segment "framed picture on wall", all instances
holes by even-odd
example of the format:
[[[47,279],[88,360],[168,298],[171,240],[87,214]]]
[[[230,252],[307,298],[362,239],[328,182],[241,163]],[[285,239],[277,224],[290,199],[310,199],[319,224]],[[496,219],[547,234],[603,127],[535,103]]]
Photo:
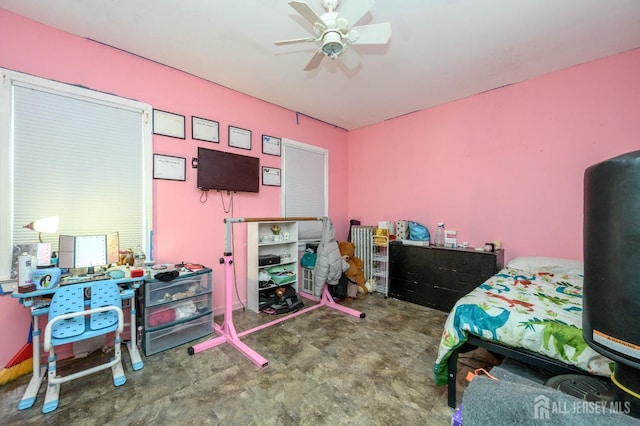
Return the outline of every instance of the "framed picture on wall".
[[[155,134],[167,136],[176,138],[185,139],[185,116],[155,109],[153,109],[153,133]]]
[[[153,179],[159,179],[185,181],[186,179],[186,159],[182,157],[169,156],[167,155],[153,154]]]
[[[264,166],[262,168],[262,184],[266,186],[281,186],[281,168],[268,167]]]
[[[229,126],[229,137],[228,142],[229,146],[249,150],[251,150],[251,130],[249,130],[233,126]]]
[[[267,135],[262,135],[262,152],[265,154],[277,156],[281,156],[281,140],[282,139]]]
[[[192,116],[192,139],[216,143],[219,143],[219,123],[216,121],[206,119],[198,117]]]

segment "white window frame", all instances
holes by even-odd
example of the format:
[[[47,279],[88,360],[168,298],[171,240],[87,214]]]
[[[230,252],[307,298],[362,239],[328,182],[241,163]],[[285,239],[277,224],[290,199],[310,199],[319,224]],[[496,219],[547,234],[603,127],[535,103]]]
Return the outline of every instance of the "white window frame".
[[[137,112],[141,115],[142,125],[141,140],[142,146],[140,162],[142,173],[142,219],[140,242],[143,248],[149,248],[153,218],[152,189],[152,150],[151,105],[89,89],[49,80],[26,74],[0,68],[0,260],[0,281],[9,280],[11,275],[14,237],[13,233],[14,225],[14,150],[13,107],[13,85],[27,87],[71,98]],[[113,202],[122,202],[124,207],[126,203],[124,198]],[[35,243],[38,233],[34,233]],[[71,193],[69,199],[74,199]],[[82,167],[88,167],[85,163]]]

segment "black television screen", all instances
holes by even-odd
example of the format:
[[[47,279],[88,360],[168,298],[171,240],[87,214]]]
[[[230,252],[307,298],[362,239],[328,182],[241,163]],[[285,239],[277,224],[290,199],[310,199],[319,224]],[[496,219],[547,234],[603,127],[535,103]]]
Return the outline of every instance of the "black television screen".
[[[259,192],[259,158],[242,155],[198,147],[197,178],[197,187],[203,191],[214,190],[219,190],[239,192]]]

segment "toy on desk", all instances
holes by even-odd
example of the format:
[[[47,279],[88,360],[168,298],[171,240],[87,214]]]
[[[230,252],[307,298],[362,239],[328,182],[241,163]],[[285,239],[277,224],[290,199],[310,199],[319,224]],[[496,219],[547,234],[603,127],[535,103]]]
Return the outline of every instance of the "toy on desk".
[[[35,266],[36,264],[33,258],[27,253],[22,253],[18,258],[18,292],[25,293],[37,290],[53,288],[59,285],[61,278],[61,272],[60,268],[48,263],[44,265]]]
[[[45,289],[57,287],[60,282],[61,278],[61,272],[60,268],[56,267],[38,267],[32,274],[32,281],[35,285],[37,289]]]
[[[125,265],[134,266],[135,259],[133,250],[131,249],[126,249],[128,250],[120,251],[119,254],[119,258],[118,265]]]

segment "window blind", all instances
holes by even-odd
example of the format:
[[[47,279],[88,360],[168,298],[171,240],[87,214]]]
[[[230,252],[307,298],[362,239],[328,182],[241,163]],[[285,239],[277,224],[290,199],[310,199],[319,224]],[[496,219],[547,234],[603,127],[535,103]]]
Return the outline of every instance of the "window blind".
[[[150,171],[151,131],[148,122],[151,106],[82,88],[55,83],[39,85],[17,79],[11,83],[10,92],[10,173],[2,186],[8,187],[10,208],[3,208],[0,212],[3,220],[10,220],[10,238],[0,234],[0,239],[4,247],[38,242],[38,233],[22,227],[39,218],[56,215],[61,218],[57,234],[42,234],[42,240],[52,244],[53,251],[57,249],[59,235],[85,235],[119,233],[120,249],[141,247],[148,251],[151,208],[151,186]],[[2,262],[0,277],[4,277],[8,266]]]
[[[308,217],[319,217],[328,215],[328,194],[327,189],[328,175],[328,155],[327,150],[283,138],[283,178],[284,186],[282,192],[284,217],[291,217],[299,216]],[[300,222],[298,230],[300,240],[319,240],[322,232],[322,222]]]

